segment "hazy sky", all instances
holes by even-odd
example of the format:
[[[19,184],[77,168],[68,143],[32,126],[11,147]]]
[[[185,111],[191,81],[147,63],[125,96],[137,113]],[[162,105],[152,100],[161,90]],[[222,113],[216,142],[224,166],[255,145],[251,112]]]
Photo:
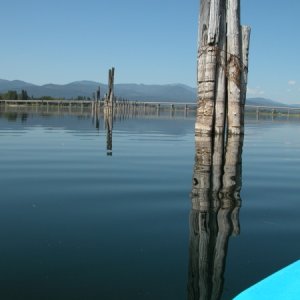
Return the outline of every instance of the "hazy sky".
[[[25,0],[1,0],[1,16],[0,20],[1,34],[0,79],[18,79],[37,84],[54,83],[66,83],[78,80],[92,80],[107,83],[107,70],[114,65],[116,69],[116,83],[139,83],[150,84],[181,83],[196,86],[197,21],[200,0]],[[248,97],[266,97],[283,102],[300,103],[300,72],[299,68],[300,40],[299,36],[300,22],[300,0],[241,0],[242,10],[242,23],[252,26]]]

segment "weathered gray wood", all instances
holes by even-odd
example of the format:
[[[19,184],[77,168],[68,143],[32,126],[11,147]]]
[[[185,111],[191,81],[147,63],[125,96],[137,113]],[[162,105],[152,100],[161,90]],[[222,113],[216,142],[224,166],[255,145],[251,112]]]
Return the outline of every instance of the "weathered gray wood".
[[[217,300],[221,298],[224,281],[224,277],[223,275],[225,270],[225,266],[228,246],[229,238],[231,234],[231,229],[232,229],[230,217],[232,207],[226,208],[221,207],[218,212],[217,219],[218,230],[216,238],[213,260],[212,287],[211,300]]]
[[[239,219],[241,179],[241,162],[243,135],[229,135],[226,140],[223,134],[215,134],[215,137],[205,135],[196,136],[196,149],[192,193],[192,208],[190,216],[189,278],[188,287],[188,299],[219,300],[221,296],[224,283],[224,275],[229,238],[233,234],[235,235],[239,233]]]
[[[222,134],[218,134],[214,136],[213,152],[212,157],[212,176],[211,174],[212,182],[212,199],[213,203],[212,205],[214,210],[217,211],[220,206],[219,196],[219,192],[222,187],[222,177],[223,173],[224,157],[224,137]]]
[[[196,146],[195,163],[193,177],[192,202],[192,208],[198,210],[202,212],[207,212],[211,205],[210,201],[211,181],[212,155],[212,137],[203,135],[196,137]]]
[[[210,291],[210,265],[211,258],[210,251],[210,240],[209,213],[200,212],[197,210],[192,210],[190,214],[190,230],[189,253],[189,261],[188,284],[188,299],[193,300],[209,299]]]
[[[240,5],[239,0],[227,0],[227,52],[228,54],[227,59],[228,81],[228,134],[242,134],[241,121],[241,63],[240,56],[241,58],[240,39]]]
[[[200,14],[198,20],[198,50],[200,50],[202,41],[206,39],[207,39],[209,18],[210,8],[210,4],[211,0],[200,0]],[[198,51],[198,55],[200,54]]]
[[[110,106],[112,110],[113,106],[114,98],[114,68],[111,69],[109,69],[108,76],[108,91],[105,95],[105,102],[106,106]]]
[[[229,206],[236,203],[240,196],[239,195],[241,187],[241,162],[243,139],[243,135],[230,135],[227,139],[224,168],[223,181],[222,192],[223,198],[222,196],[223,207]]]
[[[197,98],[198,106],[196,117],[196,124],[195,129],[196,135],[204,134],[209,135],[213,134],[215,98],[216,94],[216,81],[217,59],[219,44],[220,11],[220,0],[202,0],[200,14],[200,27],[199,31],[201,34],[201,39],[198,50],[198,100]]]
[[[244,106],[245,104],[247,88],[248,74],[249,56],[250,36],[251,32],[251,28],[248,26],[241,26],[241,47],[242,67],[242,75],[241,80],[242,92],[241,101]]]
[[[110,110],[110,106],[106,107],[104,107],[104,121],[106,132],[106,142],[107,154],[108,156],[112,156],[112,138],[113,120],[113,114],[111,108]]]
[[[96,101],[100,101],[101,97],[100,90],[100,85],[97,89],[96,94]]]
[[[188,282],[188,299],[191,300],[199,299],[200,292],[199,287],[199,267],[198,269],[199,253],[199,211],[195,210],[191,210],[189,220],[189,259]]]
[[[240,0],[202,0],[200,12],[199,27],[197,85],[198,89],[197,98],[197,107],[195,131],[195,135],[202,135],[223,134],[227,124],[227,134],[243,134],[244,102],[247,80],[250,27],[240,27]]]
[[[215,122],[214,127],[215,134],[223,135],[225,128],[226,113],[227,93],[227,80],[226,75],[227,53],[226,24],[226,1],[221,1],[220,6],[220,27],[219,32],[220,38],[218,56],[217,76],[216,91],[215,112],[215,116],[214,120]]]
[[[108,98],[110,103],[112,104],[114,99],[114,68],[113,68],[109,70],[109,89]]]
[[[241,122],[243,127],[244,125],[244,117],[245,105],[247,90],[248,73],[249,57],[249,52],[250,38],[251,28],[248,26],[241,26],[241,53],[242,63],[241,84]]]

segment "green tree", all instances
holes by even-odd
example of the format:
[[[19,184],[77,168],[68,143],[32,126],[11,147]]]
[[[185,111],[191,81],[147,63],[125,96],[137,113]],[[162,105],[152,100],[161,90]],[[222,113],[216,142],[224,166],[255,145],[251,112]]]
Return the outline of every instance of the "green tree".
[[[26,90],[22,90],[20,95],[19,99],[26,100],[30,99],[29,98],[28,94]]]
[[[43,96],[39,98],[42,100],[54,100],[56,99],[50,96]]]
[[[85,97],[83,96],[77,96],[76,100],[85,100]]]
[[[18,100],[18,96],[17,91],[11,90],[8,91],[8,92],[4,94],[4,98],[8,100]]]

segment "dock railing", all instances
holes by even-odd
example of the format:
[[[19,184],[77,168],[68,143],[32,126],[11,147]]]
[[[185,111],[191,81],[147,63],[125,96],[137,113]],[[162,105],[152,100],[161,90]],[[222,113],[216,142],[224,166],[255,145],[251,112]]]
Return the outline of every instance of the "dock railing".
[[[104,106],[104,101],[84,100],[25,100],[14,100],[0,99],[0,103],[3,112],[3,107],[7,109],[24,109],[29,108],[36,111],[50,112],[54,111],[69,112],[75,111],[80,112],[88,112],[91,110],[102,110]],[[194,116],[196,109],[196,103],[163,102],[143,101],[131,101],[122,99],[114,101],[114,109],[116,114],[124,112],[133,113],[137,115],[149,114],[154,114],[158,115],[162,113],[168,113],[174,116],[179,113],[185,116]],[[271,116],[272,118],[282,116],[288,116],[300,117],[300,107],[284,106],[277,106],[245,105],[246,116],[248,114],[255,115],[257,119],[263,116]]]

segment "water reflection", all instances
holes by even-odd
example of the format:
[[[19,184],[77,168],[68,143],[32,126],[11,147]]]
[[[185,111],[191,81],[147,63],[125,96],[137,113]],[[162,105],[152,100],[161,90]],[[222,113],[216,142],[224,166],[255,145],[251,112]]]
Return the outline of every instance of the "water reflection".
[[[106,144],[107,156],[112,156],[112,140],[113,122],[113,110],[110,108],[112,107],[106,106],[108,107],[104,107],[104,118],[106,133]]]
[[[190,214],[189,270],[188,287],[188,299],[194,300],[202,299],[204,300],[221,299],[224,282],[224,273],[229,237],[232,235],[238,235],[240,231],[239,220],[239,210],[241,205],[240,192],[242,183],[241,178],[241,160],[243,137],[237,136],[230,136],[224,141],[223,136],[217,136],[213,138],[209,137],[196,137],[196,151],[192,191],[191,195],[192,199],[192,208]]]

